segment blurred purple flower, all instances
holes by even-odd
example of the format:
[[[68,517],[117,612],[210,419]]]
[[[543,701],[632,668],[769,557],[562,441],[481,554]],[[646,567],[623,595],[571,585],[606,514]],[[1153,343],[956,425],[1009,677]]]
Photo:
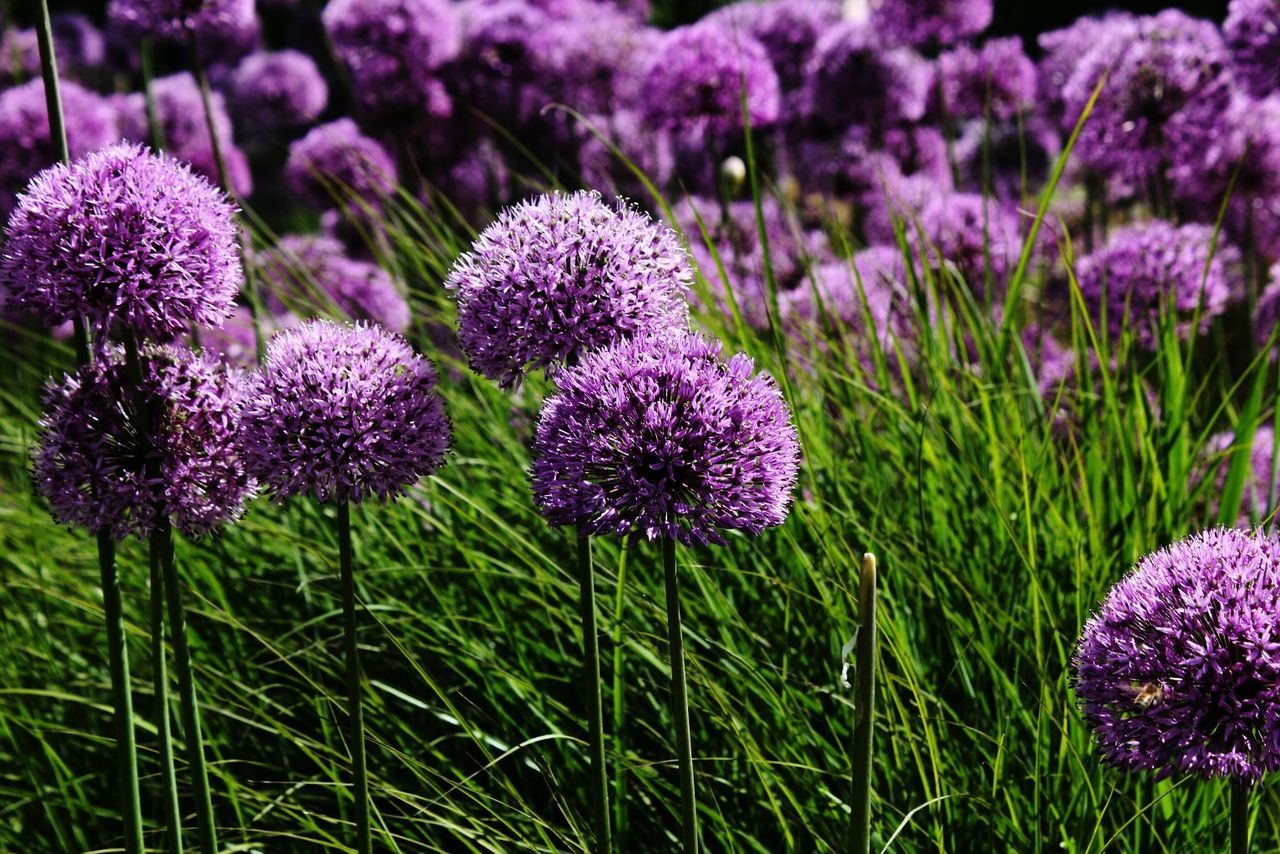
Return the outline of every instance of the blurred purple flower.
[[[840,3],[836,0],[738,0],[709,14],[705,20],[731,30],[735,28],[743,34],[755,39],[765,48],[784,92],[795,90],[803,84],[807,65],[820,35],[840,21],[841,15]]]
[[[985,188],[989,194],[1002,201],[1021,202],[1025,185],[1027,195],[1033,197],[1048,178],[1061,150],[1059,135],[1050,124],[1034,116],[1022,121],[1013,120],[992,124],[982,121],[971,122],[964,129],[954,147],[962,190],[982,193]]]
[[[853,124],[867,125],[879,131],[900,123],[917,121],[924,116],[933,84],[933,70],[930,64],[910,48],[886,48],[875,32],[866,26],[843,22],[828,29],[818,42],[807,68],[802,110],[810,123],[821,130],[839,131]]]
[[[291,145],[285,171],[285,180],[290,189],[311,204],[327,207],[351,197],[353,205],[367,204],[376,207],[380,201],[394,193],[399,178],[393,158],[379,142],[362,134],[354,121],[349,118],[342,118],[314,128]]]
[[[231,92],[242,125],[258,136],[308,125],[318,118],[328,104],[328,87],[315,62],[308,55],[295,50],[287,49],[275,52],[257,52],[245,57],[236,68],[231,79]]]
[[[884,43],[900,45],[949,45],[979,34],[990,25],[993,14],[993,0],[872,0],[870,22],[878,37]]]
[[[1007,277],[1018,260],[1022,242],[1016,215],[1007,208],[980,194],[958,192],[936,195],[928,199],[920,210],[917,224],[907,232],[916,244],[916,249],[933,267],[950,269],[966,283],[975,297],[981,299],[992,287],[995,295],[1003,294]]]
[[[978,49],[963,44],[941,54],[938,60],[937,73],[945,115],[955,119],[975,119],[989,117],[1006,121],[1028,111],[1035,105],[1037,90],[1037,68],[1024,51],[1021,37],[990,39]]]
[[[1254,97],[1264,98],[1280,92],[1280,4],[1273,0],[1231,0],[1223,26],[1224,35],[1237,81]]]
[[[134,45],[144,37],[185,46],[193,36],[202,51],[204,62],[233,61],[253,49],[260,36],[260,24],[254,9],[254,0],[109,0],[106,12],[109,32],[116,43]]]
[[[1038,103],[1044,119],[1062,124],[1065,120],[1066,104],[1064,100],[1067,84],[1084,57],[1099,43],[1109,39],[1111,31],[1132,27],[1134,16],[1124,12],[1112,12],[1102,17],[1082,16],[1066,27],[1041,34],[1037,40],[1042,54],[1038,67]]]

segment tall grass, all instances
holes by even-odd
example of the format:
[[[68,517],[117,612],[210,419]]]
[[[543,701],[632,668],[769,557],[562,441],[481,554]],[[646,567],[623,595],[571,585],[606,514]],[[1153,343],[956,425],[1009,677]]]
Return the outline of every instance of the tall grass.
[[[870,359],[831,322],[813,342],[758,335],[715,313],[699,321],[787,381],[806,460],[789,523],[758,538],[731,536],[728,548],[682,550],[680,572],[701,839],[714,852],[845,851],[850,825],[848,750],[856,717],[852,693],[841,685],[841,647],[856,622],[860,555],[873,549],[879,560],[879,662],[871,813],[873,849],[966,851],[998,841],[1012,851],[1186,851],[1225,847],[1228,787],[1142,780],[1101,768],[1073,702],[1067,670],[1076,633],[1107,587],[1144,553],[1189,531],[1239,516],[1253,428],[1271,417],[1277,378],[1264,357],[1179,344],[1170,318],[1154,358],[1093,325],[1074,286],[1062,333],[1075,344],[1082,381],[1042,395],[1016,331],[1037,317],[1046,274],[1037,264],[1019,264],[1019,288],[998,323],[955,282],[912,259],[917,338]],[[471,373],[435,331],[453,322],[438,282],[469,236],[455,220],[406,204],[390,215],[386,262],[412,284],[418,346],[439,362],[457,446],[447,468],[397,504],[351,511],[367,630],[361,637],[368,772],[375,822],[400,851],[582,850],[591,836],[590,760],[579,695],[581,632],[573,531],[546,529],[528,495],[528,442],[543,384],[507,395]],[[344,850],[355,816],[336,805],[348,774],[341,614],[332,507],[256,501],[243,522],[204,542],[178,541],[217,823],[224,850]],[[112,782],[102,604],[91,537],[55,528],[32,491],[25,466],[44,375],[71,364],[71,352],[37,332],[16,330],[4,342],[0,424],[0,850],[103,850],[121,845]],[[672,726],[660,544],[599,539],[594,544],[610,766],[618,783],[614,835],[622,851],[674,850],[681,806]],[[120,547],[121,582],[139,729],[148,846],[161,845],[164,792],[157,758],[143,549],[131,542]],[[1280,802],[1265,785],[1255,795],[1254,850],[1280,848]],[[1237,428],[1233,450],[1208,455],[1208,435]],[[1229,466],[1225,489],[1199,475],[1217,462]],[[178,781],[191,779],[179,753]]]

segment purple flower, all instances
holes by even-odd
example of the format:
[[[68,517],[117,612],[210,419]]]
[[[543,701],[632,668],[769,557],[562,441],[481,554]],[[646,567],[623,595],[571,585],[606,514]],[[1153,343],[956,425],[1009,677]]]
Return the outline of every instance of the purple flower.
[[[807,70],[803,106],[807,119],[819,129],[839,131],[854,123],[881,129],[900,123],[917,121],[925,115],[933,82],[933,72],[930,64],[909,48],[886,48],[873,30],[865,26],[845,22],[828,29],[817,44]]]
[[[39,78],[0,93],[0,213],[8,215],[15,203],[15,195],[40,171],[53,165],[56,159],[51,141],[43,82]],[[115,142],[119,135],[116,112],[106,99],[72,82],[62,82],[61,89],[68,144],[72,158],[78,157]]]
[[[245,466],[278,498],[309,493],[322,502],[359,502],[371,496],[386,501],[440,468],[450,444],[450,425],[436,388],[437,374],[429,360],[416,354],[401,338],[376,327],[313,321],[276,335],[269,348],[263,366],[250,383],[243,421]]]
[[[354,90],[365,108],[378,115],[447,115],[447,97],[435,75],[437,70],[456,55],[459,47],[459,27],[455,8],[449,0],[332,0],[323,10],[323,21],[338,56],[350,73]]]
[[[382,145],[361,133],[355,122],[349,118],[342,118],[313,129],[303,137],[291,144],[285,171],[286,182],[289,188],[311,204],[330,206],[337,200],[351,197],[361,203],[374,205],[394,192],[398,178],[395,163]]]
[[[1105,760],[1124,770],[1155,772],[1158,778],[1183,773],[1253,782],[1280,766],[1280,654],[1276,639],[1280,617],[1280,545],[1273,536],[1221,529],[1202,532],[1143,559],[1133,571],[1112,588],[1096,614],[1086,623],[1072,659],[1074,689]]]
[[[785,521],[800,459],[799,441],[787,406],[771,377],[753,373],[753,362],[742,353],[721,362],[719,344],[686,332],[631,339],[585,356],[579,364],[557,375],[557,392],[545,401],[534,438],[533,489],[538,507],[553,524],[575,524],[592,534],[668,536],[687,544],[725,543],[722,529],[756,532]]]
[[[1215,136],[1218,119],[1228,106],[1231,92],[1226,50],[1214,24],[1194,19],[1176,10],[1167,10],[1161,14],[1107,29],[1098,44],[1083,58],[1064,88],[1065,128],[1073,128],[1103,75],[1107,78],[1093,110],[1082,129],[1076,148],[1083,163],[1107,176],[1125,179],[1140,187],[1172,165],[1198,154]]]
[[[259,39],[260,25],[254,10],[254,0],[136,0],[109,0],[107,7],[108,27],[115,41],[124,44],[134,44],[140,39],[149,37],[157,40],[185,45],[193,36],[202,50],[206,62],[216,59],[234,59],[250,51]]]
[[[990,25],[993,14],[993,0],[872,0],[871,25],[880,40],[886,43],[904,45],[949,45],[982,32]]]
[[[966,283],[975,296],[981,298],[992,287],[997,295],[1004,292],[1007,277],[1017,262],[1022,244],[1017,216],[991,199],[975,193],[946,193],[930,197],[920,210],[917,226],[909,231],[920,251],[931,265],[941,269],[949,269]]]
[[[1019,202],[1025,192],[1032,197],[1048,178],[1061,150],[1060,138],[1052,126],[1035,116],[1022,121],[1005,121],[993,125],[983,121],[975,121],[966,126],[955,146],[955,155],[962,189],[981,193],[984,188],[998,199]]]
[[[1067,27],[1041,34],[1037,41],[1042,53],[1038,68],[1039,95],[1038,100],[1044,118],[1062,124],[1065,120],[1064,89],[1082,60],[1097,44],[1110,38],[1110,31],[1131,26],[1134,19],[1132,15],[1122,12],[1112,12],[1102,17],[1082,16]]]
[[[142,388],[135,387],[119,354],[103,352],[95,362],[48,386],[33,461],[34,481],[60,524],[81,526],[95,532],[107,529],[116,539],[148,535],[161,513],[186,535],[202,535],[238,518],[255,485],[243,468],[238,451],[243,393],[240,377],[218,361],[171,347],[144,350]],[[144,433],[137,405],[140,399],[151,415],[149,430]],[[148,464],[160,472],[155,482],[147,479]]]
[[[342,244],[334,238],[312,235],[286,235],[273,248],[259,254],[256,260],[257,271],[262,277],[267,305],[277,315],[299,310],[335,307],[352,320],[368,321],[400,334],[407,331],[411,323],[410,308],[390,275],[376,264],[348,257]]]
[[[1106,246],[1079,260],[1076,273],[1082,296],[1099,319],[1105,305],[1107,323],[1113,337],[1118,337],[1123,328],[1132,328],[1140,345],[1151,350],[1158,342],[1158,317],[1161,310],[1174,312],[1178,318],[1180,335],[1191,334],[1190,316],[1199,308],[1201,330],[1235,298],[1239,285],[1235,270],[1240,260],[1238,249],[1220,245],[1210,260],[1214,227],[1196,224],[1176,226],[1160,219],[1115,230]]]
[[[191,74],[183,72],[152,81],[152,91],[165,152],[190,163],[193,169],[213,182],[220,183],[220,178],[203,102],[197,82]],[[231,122],[222,93],[212,92],[210,103],[214,125],[231,187],[239,197],[249,196],[253,189],[252,176],[246,156],[234,143]],[[151,143],[144,95],[139,92],[119,98],[121,132],[125,139],[141,143]]]
[[[276,129],[286,129],[307,125],[319,117],[328,104],[328,87],[315,62],[307,55],[295,50],[284,50],[276,52],[260,52],[251,54],[241,61],[232,76],[231,87],[238,114],[243,120],[243,126],[250,128],[260,135]]]
[[[53,35],[60,68],[65,62],[72,69],[78,71],[100,68],[105,65],[107,58],[106,38],[102,32],[87,16],[77,13],[60,13],[53,16],[51,22]]]
[[[0,287],[9,292],[7,303],[36,315],[51,326],[82,315],[104,331],[120,323],[145,336],[167,341],[193,324],[216,325],[226,316],[242,280],[232,208],[222,193],[177,161],[132,145],[116,145],[40,173],[21,197],[6,229],[6,243],[0,258]]]
[[[655,329],[682,328],[687,324],[686,295],[693,275],[675,232],[622,203],[610,208],[594,193],[581,192],[570,195],[555,193],[509,207],[479,235],[468,252],[459,257],[444,284],[457,298],[460,342],[474,369],[505,387],[515,386],[529,368],[550,368],[621,338]]]
[[[795,90],[803,83],[805,70],[815,45],[822,33],[839,22],[841,17],[840,3],[833,0],[738,0],[711,13],[706,19],[726,28],[734,29],[757,40],[765,49],[776,71],[783,91]]]
[[[706,135],[723,144],[743,132],[743,95],[751,128],[758,130],[770,127],[779,119],[781,104],[779,82],[764,46],[746,34],[712,23],[696,24],[671,31],[658,47],[648,68],[644,85],[644,109],[649,120],[676,131]]]
[[[556,46],[546,51],[527,67],[542,79],[528,79],[525,84],[539,87],[547,100],[562,103],[585,115],[611,113],[621,105],[636,103],[642,95],[640,90],[643,67],[663,36],[662,31],[637,25],[628,15],[605,4],[593,7],[571,18],[552,22],[545,38]],[[564,123],[573,121],[568,116],[550,114],[542,117]]]
[[[829,325],[849,338],[851,351],[862,352],[869,364],[871,357],[866,345],[876,344],[887,353],[893,353],[896,342],[909,344],[912,336],[914,316],[902,251],[894,246],[876,246],[858,252],[852,258],[829,261],[816,268],[810,278],[780,297],[780,307],[784,324],[790,332],[803,340],[814,335],[813,328]]]
[[[1274,0],[1231,0],[1223,26],[1223,32],[1237,81],[1253,96],[1263,98],[1280,91],[1280,5]]]
[[[937,200],[937,204],[943,204],[953,193],[949,179],[943,183],[934,175],[921,172],[916,174],[885,181],[883,191],[869,195],[865,203],[863,229],[869,242],[875,244],[894,245],[897,240],[898,225],[904,226],[910,235],[926,205]],[[892,174],[886,170],[885,178],[893,178]]]
[[[1037,68],[1025,53],[1020,37],[990,39],[979,50],[963,44],[942,54],[938,60],[938,76],[943,106],[948,116],[960,119],[993,118],[1007,120],[1029,110],[1035,103],[1037,92]]]

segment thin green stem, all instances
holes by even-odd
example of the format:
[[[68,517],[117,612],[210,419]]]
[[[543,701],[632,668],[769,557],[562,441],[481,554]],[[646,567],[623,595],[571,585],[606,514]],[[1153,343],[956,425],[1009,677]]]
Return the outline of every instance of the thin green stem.
[[[349,733],[352,757],[357,842],[356,847],[357,854],[369,854],[371,847],[370,809],[365,748],[365,739],[361,690],[361,675],[357,642],[356,602],[353,569],[349,502],[341,501],[337,509],[337,532],[339,545],[340,581],[344,622],[344,644],[348,695]]]
[[[612,850],[610,823],[607,768],[604,743],[603,710],[597,617],[594,588],[594,576],[590,536],[580,528],[577,534],[578,569],[580,588],[580,608],[583,638],[583,689],[587,699],[590,761],[590,787],[595,828],[595,851],[606,854]]]
[[[125,830],[124,847],[127,854],[140,854],[143,850],[142,825],[131,693],[128,674],[128,657],[119,581],[115,566],[115,543],[110,531],[98,532],[97,541],[106,626],[110,677],[112,687],[120,798]]]
[[[687,693],[685,659],[674,538],[662,537],[662,545],[671,669],[671,711],[676,730],[681,799],[681,826],[682,849],[686,854],[696,854],[698,847],[698,831],[696,817],[696,798]]]
[[[165,632],[163,566],[162,556],[163,543],[158,541],[158,529],[151,534],[149,545],[151,654],[153,665],[153,689],[163,792],[166,827],[165,839],[168,851],[182,852],[181,815],[175,769],[170,714],[167,662],[165,648]],[[168,525],[167,518],[162,524]]]
[[[876,606],[876,561],[873,555],[865,554],[862,560],[859,589],[859,623],[856,647],[855,724],[851,749],[852,779],[850,854],[863,854],[871,849],[871,787],[873,747],[875,683],[875,666],[877,639]]]
[[[39,14],[37,18],[37,35],[50,132],[50,138],[56,160],[60,162],[69,161],[69,150],[62,107],[60,86],[49,9],[47,0],[41,0]]]
[[[617,588],[615,597],[612,641],[613,647],[612,676],[614,743],[616,756],[621,756],[623,749],[622,730],[625,713],[624,666],[622,636],[622,615],[624,606],[626,571],[629,549],[624,545],[618,569]],[[625,788],[626,781],[623,763],[619,762],[615,764],[614,781],[614,827],[620,840],[624,838],[626,829]]]
[[[166,143],[155,100],[153,82],[154,78],[153,63],[154,52],[153,41],[149,36],[142,39],[140,50],[140,56],[144,101],[149,134],[152,147],[157,151],[162,151],[165,147]]]
[[[1248,833],[1250,785],[1234,779],[1231,784],[1231,854],[1247,854],[1249,846],[1248,839]]]

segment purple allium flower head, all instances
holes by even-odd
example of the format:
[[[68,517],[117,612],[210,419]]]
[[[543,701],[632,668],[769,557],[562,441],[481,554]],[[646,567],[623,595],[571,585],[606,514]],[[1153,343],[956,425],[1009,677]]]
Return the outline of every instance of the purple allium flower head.
[[[411,323],[410,309],[391,276],[376,264],[351,258],[337,239],[313,235],[286,235],[271,249],[259,254],[255,265],[264,282],[267,305],[277,315],[299,309],[335,306],[353,320],[370,321],[400,335],[407,331]]]
[[[476,238],[470,251],[459,257],[445,283],[457,298],[460,342],[474,369],[505,387],[515,386],[529,368],[551,368],[621,338],[653,330],[687,326],[686,296],[693,274],[676,233],[623,203],[611,208],[595,193],[580,192],[569,195],[553,193],[508,208]]]
[[[436,70],[456,56],[459,45],[459,28],[457,12],[450,0],[332,0],[323,11],[323,21],[338,56],[350,72],[354,89],[365,108],[376,114],[420,114],[425,108],[431,116],[441,114],[442,86],[435,77]]]
[[[1041,34],[1037,39],[1042,55],[1038,66],[1039,104],[1046,119],[1060,123],[1065,120],[1064,89],[1082,60],[1098,43],[1110,38],[1109,31],[1131,26],[1134,20],[1131,14],[1120,12],[1114,12],[1102,17],[1082,16],[1066,27]]]
[[[129,373],[119,354],[110,353],[47,387],[39,435],[33,454],[34,481],[59,523],[109,531],[118,540],[133,534],[143,538],[153,529],[158,514],[165,514],[184,535],[205,534],[239,517],[244,503],[254,491],[253,479],[245,472],[238,453],[243,392],[241,377],[219,361],[174,348],[156,348],[143,351],[143,381],[140,389],[128,380]],[[154,417],[144,443],[137,402],[141,399]],[[158,467],[159,477],[152,483],[147,476],[148,463]]]
[[[726,26],[703,22],[671,31],[658,47],[648,68],[644,85],[646,114],[651,121],[680,132],[704,133],[719,141],[730,139],[743,132],[743,95],[751,128],[758,130],[773,126],[780,117],[781,103],[779,81],[764,47],[747,33],[736,31]]]
[[[0,93],[0,213],[7,215],[13,208],[16,194],[41,170],[52,166],[56,159],[50,134],[43,82],[39,78]],[[106,99],[72,82],[64,81],[61,86],[66,131],[71,157],[79,157],[116,141],[119,135],[116,111]]]
[[[354,121],[349,118],[342,118],[313,129],[300,139],[291,144],[285,171],[286,182],[291,190],[312,204],[328,206],[349,195],[362,202],[373,205],[394,192],[398,178],[395,163],[384,147],[375,140],[362,134]]]
[[[808,120],[821,129],[838,131],[854,123],[881,128],[921,119],[927,108],[933,81],[933,70],[929,63],[909,48],[885,48],[874,31],[865,26],[845,22],[828,29],[818,42],[807,69],[803,110]]]
[[[1239,251],[1229,245],[1219,245],[1211,258],[1214,227],[1197,224],[1176,226],[1160,219],[1114,230],[1107,245],[1078,261],[1076,272],[1082,296],[1095,314],[1100,316],[1105,301],[1107,323],[1114,337],[1126,326],[1132,329],[1142,347],[1153,348],[1158,342],[1158,316],[1161,309],[1174,312],[1180,320],[1179,332],[1185,336],[1191,332],[1189,316],[1199,307],[1202,329],[1235,298],[1240,285],[1235,269],[1240,260]]]
[[[841,16],[840,3],[834,0],[738,0],[711,13],[706,19],[730,29],[735,28],[758,41],[766,50],[778,76],[783,91],[796,90],[804,81],[805,70],[815,45],[822,33],[839,22]]]
[[[1100,80],[1107,78],[1093,110],[1082,129],[1076,148],[1083,163],[1107,176],[1123,178],[1139,186],[1180,160],[1195,156],[1214,136],[1218,119],[1228,106],[1231,92],[1226,49],[1215,25],[1172,10],[1106,30],[1097,45],[1083,58],[1064,88],[1065,128],[1074,127]]]
[[[754,373],[751,359],[739,353],[726,362],[720,360],[720,345],[689,332],[633,338],[585,355],[581,362],[557,375],[557,392],[545,401],[534,438],[533,488],[537,504],[552,524],[575,524],[594,534],[668,536],[687,544],[724,543],[723,529],[735,529],[755,533],[785,520],[799,465],[800,448],[789,410],[772,378]]]
[[[232,76],[232,92],[238,115],[243,118],[243,125],[259,133],[304,126],[318,118],[328,104],[328,87],[315,62],[306,54],[291,49],[275,52],[259,52],[251,54],[242,60]]]
[[[952,179],[947,140],[940,129],[931,125],[916,125],[890,128],[884,131],[882,140],[885,152],[894,158],[904,176],[925,175],[937,181],[941,186],[950,186]]]
[[[886,43],[904,45],[949,45],[982,32],[990,25],[993,15],[993,0],[871,0],[872,9],[870,23],[880,40]]]
[[[860,203],[883,192],[885,188],[901,179],[902,168],[895,158],[880,147],[876,134],[868,126],[854,124],[848,127],[842,135],[834,138],[815,138],[807,133],[795,143],[793,172],[803,192]]]
[[[543,108],[557,99],[553,85],[564,68],[561,59],[564,47],[554,31],[557,26],[569,23],[525,0],[471,0],[462,7],[463,33],[462,48],[456,61],[449,69],[450,81],[460,101],[509,129],[521,129],[537,120]]]
[[[1274,0],[1231,0],[1223,27],[1223,33],[1229,50],[1236,79],[1250,95],[1261,98],[1280,92],[1280,4]]]
[[[226,316],[242,280],[232,207],[221,192],[174,159],[128,144],[108,147],[75,161],[50,168],[36,177],[22,196],[6,228],[6,242],[0,257],[0,289],[9,291],[7,302],[53,325],[83,315],[103,331],[120,323],[147,337],[168,341],[194,324],[216,325]]]
[[[359,502],[371,496],[386,501],[440,468],[450,444],[450,426],[442,401],[436,390],[437,373],[429,360],[416,354],[401,338],[374,326],[337,324],[319,319],[280,333],[271,341],[263,366],[251,381],[244,416],[244,455],[247,467],[276,498],[309,493],[322,502]]]
[[[183,72],[155,79],[152,83],[152,92],[165,152],[190,163],[193,169],[215,183],[219,183],[219,172],[199,87],[193,75]],[[239,197],[249,196],[253,189],[252,176],[246,155],[234,144],[232,126],[223,95],[213,91],[210,100],[213,123],[231,187]],[[141,92],[119,98],[121,132],[125,139],[148,144],[152,140],[147,118],[145,98]]]
[[[919,248],[931,264],[940,267],[951,267],[977,297],[985,294],[988,286],[993,286],[996,294],[1003,293],[1007,276],[1017,261],[1022,247],[1016,215],[996,201],[976,193],[957,193],[940,194],[929,198],[920,210],[917,227],[908,232],[919,244]]]
[[[215,59],[234,59],[251,50],[259,38],[260,24],[254,9],[254,0],[109,0],[107,7],[108,27],[116,41],[123,43],[135,43],[142,38],[150,37],[160,41],[185,45],[190,37],[194,37],[202,50],[206,63]]]
[[[959,119],[975,119],[990,116],[1004,121],[1029,110],[1035,103],[1037,92],[1037,68],[1024,51],[1021,37],[990,39],[978,49],[965,45],[958,46],[942,54],[938,59],[937,72],[943,105],[947,115]]]
[[[608,116],[590,117],[590,122],[621,154],[617,154],[597,135],[584,128],[581,141],[577,147],[578,163],[583,185],[603,192],[607,195],[618,195],[630,198],[646,198],[647,192],[642,182],[638,180],[627,161],[637,166],[655,186],[666,186],[670,180],[675,166],[675,155],[670,135],[649,125],[637,110],[621,109]]]
[[[1280,654],[1275,637],[1280,629],[1280,544],[1273,536],[1219,528],[1202,532],[1143,559],[1133,571],[1114,586],[1084,628],[1071,661],[1075,692],[1105,760],[1123,770],[1155,772],[1158,778],[1184,772],[1208,778],[1228,777],[1251,783],[1280,766]]]
[[[886,181],[883,192],[870,194],[866,201],[863,227],[869,243],[891,245],[897,242],[897,224],[903,224],[910,236],[923,210],[932,200],[949,198],[954,191],[950,184],[950,175],[944,183],[932,174],[922,172],[909,176],[900,176],[895,180]],[[893,177],[886,172],[886,177]]]
[[[976,120],[965,127],[954,148],[962,189],[980,193],[985,186],[997,199],[1016,202],[1022,199],[1024,187],[1032,197],[1048,178],[1061,149],[1061,142],[1056,131],[1050,124],[1034,116],[1023,121],[1012,120],[992,124]]]
[[[75,70],[94,69],[102,67],[106,63],[107,55],[106,38],[101,30],[85,15],[78,13],[59,13],[52,17],[51,22],[56,51],[60,67],[65,63]]]
[[[538,85],[547,100],[562,103],[585,115],[612,113],[621,105],[637,103],[640,97],[641,76],[649,55],[663,37],[662,31],[640,26],[624,13],[602,4],[570,18],[552,22],[545,37],[556,44],[555,49],[545,50],[530,69],[544,79],[525,81],[529,85]],[[567,117],[555,116],[563,122]]]

